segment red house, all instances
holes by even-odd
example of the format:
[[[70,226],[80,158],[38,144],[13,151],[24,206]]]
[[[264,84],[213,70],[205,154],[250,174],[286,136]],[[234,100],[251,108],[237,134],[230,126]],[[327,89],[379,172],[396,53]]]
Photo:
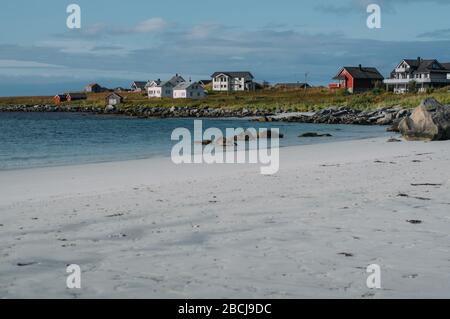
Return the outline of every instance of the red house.
[[[334,83],[329,85],[330,90],[341,89],[339,88],[347,89],[351,93],[355,93],[367,91],[374,89],[378,83],[383,83],[384,78],[376,68],[370,67],[362,67],[362,64],[357,67],[343,67],[339,72],[333,79],[339,81],[339,83]]]
[[[59,103],[63,102],[67,101],[66,95],[56,95],[54,98],[54,103],[57,104],[61,104]]]

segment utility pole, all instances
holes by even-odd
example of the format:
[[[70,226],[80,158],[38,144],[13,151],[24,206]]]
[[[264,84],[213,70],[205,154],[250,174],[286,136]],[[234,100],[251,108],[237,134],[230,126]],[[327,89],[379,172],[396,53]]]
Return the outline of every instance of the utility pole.
[[[307,86],[307,80],[309,73],[310,72],[305,72],[305,77],[304,90],[306,94]]]

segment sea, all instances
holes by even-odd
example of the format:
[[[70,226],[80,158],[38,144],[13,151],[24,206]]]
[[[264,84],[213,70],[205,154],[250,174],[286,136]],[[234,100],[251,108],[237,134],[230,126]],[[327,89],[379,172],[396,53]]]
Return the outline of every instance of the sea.
[[[0,113],[0,170],[7,170],[92,163],[120,161],[158,157],[169,157],[173,146],[178,142],[171,139],[172,131],[178,128],[186,128],[193,131],[194,125],[194,120],[202,120],[203,130],[212,127],[221,129],[224,133],[226,128],[278,128],[284,136],[280,141],[280,147],[372,138],[377,137],[389,136],[384,126],[335,125],[272,122],[262,123],[240,118],[214,119],[173,118],[169,119],[144,119],[113,115],[98,115],[78,113]],[[331,137],[298,138],[299,134],[313,132],[322,134],[331,133]]]

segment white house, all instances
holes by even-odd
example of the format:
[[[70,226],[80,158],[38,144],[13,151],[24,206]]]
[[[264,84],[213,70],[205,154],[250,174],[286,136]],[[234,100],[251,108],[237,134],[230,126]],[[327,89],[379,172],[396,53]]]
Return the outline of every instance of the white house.
[[[146,82],[142,81],[133,81],[131,85],[131,91],[136,92],[141,92],[145,90],[145,88]]]
[[[212,76],[213,86],[212,84],[213,91],[251,91],[255,89],[255,83],[253,82],[254,76],[249,72],[215,72]]]
[[[184,82],[177,85],[177,86],[173,88],[173,98],[176,99],[184,98],[185,99],[200,99],[205,97],[205,92],[204,88],[202,84],[198,82],[190,83],[192,82]]]
[[[147,89],[148,97],[151,98],[157,98],[172,97],[174,85],[170,82],[168,81],[164,82],[160,82],[154,81],[153,83],[149,85]]]
[[[392,72],[389,79],[384,80],[388,90],[392,88],[395,93],[404,93],[408,92],[411,82],[415,83],[416,89],[423,92],[431,88],[437,88],[450,85],[450,63],[441,63],[435,59],[425,60],[420,57],[416,59],[403,59]]]
[[[173,90],[178,84],[187,82],[181,76],[177,74],[168,81],[166,81],[162,82],[161,80],[149,81],[146,86],[147,91],[149,99],[150,98],[158,98],[173,97]]]

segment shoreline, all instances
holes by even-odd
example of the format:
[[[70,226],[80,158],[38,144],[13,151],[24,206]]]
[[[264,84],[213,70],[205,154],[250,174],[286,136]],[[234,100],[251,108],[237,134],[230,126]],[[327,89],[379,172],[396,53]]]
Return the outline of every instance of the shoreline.
[[[0,172],[0,213],[2,217],[0,237],[0,297],[89,298],[208,298],[397,298],[450,297],[449,251],[450,225],[448,214],[450,199],[448,194],[450,142],[413,142],[387,143],[384,138],[281,148],[280,172],[273,176],[261,176],[258,165],[175,165],[164,159],[156,159]],[[74,292],[65,288],[65,266],[72,263],[79,264],[82,270],[82,290]],[[367,289],[365,266],[378,263],[382,270],[382,290]]]
[[[353,125],[348,126],[344,124],[334,125],[334,129],[328,130],[331,132],[340,132],[326,137],[308,137],[296,136],[302,132],[328,131],[327,127],[323,124],[305,123],[283,123],[287,125],[277,125],[284,122],[274,121],[267,126],[264,126],[259,129],[268,129],[275,127],[279,127],[284,138],[280,139],[280,149],[298,146],[305,146],[319,144],[331,144],[339,142],[356,140],[364,140],[374,138],[387,138],[394,136],[382,130],[382,125],[371,133],[367,133],[363,130],[359,133],[352,133],[352,129],[357,129],[357,126]],[[68,156],[59,160],[49,156],[47,162],[41,161],[35,162],[23,156],[19,165],[11,165],[12,159],[4,158],[5,162],[2,168],[0,166],[0,172],[5,171],[29,170],[36,168],[66,167],[90,164],[116,163],[138,160],[148,160],[156,158],[170,158],[170,148],[177,143],[174,141],[170,141],[170,135],[168,132],[168,138],[167,149],[149,150],[145,153],[122,156],[115,153],[104,153],[99,157],[92,156],[74,160]],[[254,118],[246,117],[248,118],[183,118],[183,120],[226,121],[237,121],[232,123],[236,126],[246,128],[256,122]],[[299,124],[298,132],[292,132],[285,128],[296,128]],[[88,114],[85,116],[121,116],[119,115],[94,115]],[[160,119],[161,120],[176,121],[176,118]],[[205,129],[214,124],[210,123]],[[257,128],[262,124],[255,124]],[[338,134],[344,132],[343,137]],[[226,151],[232,151],[230,148]],[[123,118],[128,120],[128,117]]]
[[[231,119],[235,118],[246,119],[261,122],[285,122],[323,124],[347,124],[368,126],[375,125],[395,126],[402,119],[410,115],[412,111],[408,108],[398,107],[383,107],[374,109],[367,111],[363,111],[349,107],[340,107],[332,106],[313,112],[291,112],[281,111],[277,112],[261,109],[252,109],[244,107],[236,109],[218,108],[205,106],[201,107],[154,107],[138,106],[131,108],[112,107],[60,106],[48,104],[46,105],[22,105],[0,106],[0,113],[74,113],[98,115],[123,116],[134,118],[158,118],[165,119],[172,118],[176,119],[197,118],[213,118]]]
[[[67,163],[63,164],[47,165],[26,167],[12,168],[0,169],[0,173],[3,172],[17,171],[39,169],[47,169],[65,167],[79,167],[87,165],[92,165],[105,164],[112,163],[110,164],[118,163],[140,161],[145,161],[157,159],[170,159],[170,155],[157,154],[152,156],[145,156],[136,158],[120,159],[109,160],[93,161],[77,163]],[[279,146],[279,150],[288,148],[308,146],[320,144],[331,144],[343,142],[358,141],[374,139],[378,138],[381,139],[387,139],[384,137],[362,137],[358,138],[354,138],[345,140],[325,141],[321,141],[320,143],[307,143],[299,145],[293,145]]]

